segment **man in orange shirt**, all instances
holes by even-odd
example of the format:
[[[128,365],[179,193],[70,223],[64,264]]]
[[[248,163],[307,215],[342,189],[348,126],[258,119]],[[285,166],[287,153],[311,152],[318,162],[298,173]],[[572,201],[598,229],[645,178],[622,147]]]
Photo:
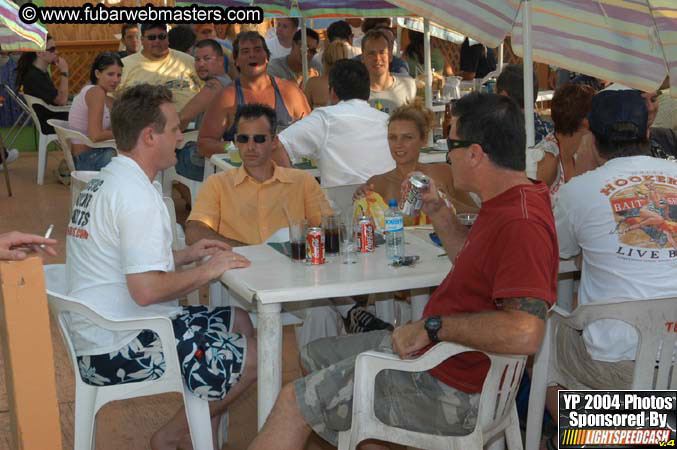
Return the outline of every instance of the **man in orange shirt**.
[[[329,205],[318,183],[308,172],[277,166],[270,157],[277,139],[275,135],[276,117],[272,108],[262,104],[248,104],[240,107],[234,119],[236,128],[235,141],[241,155],[243,163],[241,167],[220,173],[208,178],[203,185],[187,222],[186,233],[187,242],[192,243],[206,237],[222,240],[233,246],[259,244],[263,242],[277,230],[288,226],[287,214],[292,219],[306,218],[311,226],[317,226],[321,223],[322,213],[330,210]]]

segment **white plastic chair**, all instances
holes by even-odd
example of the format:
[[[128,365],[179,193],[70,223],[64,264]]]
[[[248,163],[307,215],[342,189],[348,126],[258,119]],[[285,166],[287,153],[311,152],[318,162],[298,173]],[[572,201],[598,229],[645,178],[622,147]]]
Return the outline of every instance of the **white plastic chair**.
[[[480,398],[477,422],[475,428],[470,434],[463,436],[441,436],[411,431],[387,425],[380,421],[374,413],[374,387],[377,374],[383,370],[396,370],[408,372],[420,372],[432,369],[453,355],[474,350],[454,343],[443,342],[436,345],[419,358],[412,360],[402,360],[396,355],[372,351],[364,352],[357,356],[355,367],[352,420],[351,429],[339,433],[339,450],[355,449],[360,442],[366,439],[374,439],[427,449],[481,450],[484,444],[504,431],[509,450],[522,449],[522,445],[515,399],[527,356],[486,354],[492,363],[484,383]]]
[[[57,322],[72,364],[75,380],[75,413],[74,450],[86,450],[95,448],[96,415],[100,408],[108,402],[169,392],[181,392],[183,396],[193,447],[197,449],[213,449],[212,435],[208,401],[201,399],[188,390],[183,381],[176,349],[175,339],[171,320],[167,317],[140,314],[138,317],[110,320],[96,313],[78,299],[67,296],[65,265],[46,265],[45,273],[49,307]],[[150,329],[159,336],[164,351],[165,365],[165,372],[159,379],[108,386],[95,386],[87,384],[81,378],[73,345],[69,332],[66,316],[73,313],[84,316],[98,326],[109,330],[122,331]]]
[[[634,301],[613,301],[602,304],[590,304],[578,306],[571,314],[556,306],[550,313],[547,321],[546,332],[541,349],[534,364],[527,425],[527,450],[537,449],[541,439],[541,425],[544,408],[548,363],[551,354],[557,355],[557,334],[560,327],[567,326],[577,330],[582,330],[592,322],[602,319],[620,320],[634,326],[639,336],[631,389],[658,390],[677,390],[677,363],[673,358],[676,347],[677,332],[668,330],[666,322],[677,323],[677,298],[665,298]],[[657,375],[653,377],[657,366]],[[609,389],[618,388],[609,385]]]
[[[187,186],[190,192],[191,200],[191,205],[195,205],[199,190],[203,182],[192,180],[177,173],[174,165],[164,170],[162,179],[163,195],[172,197],[172,184],[176,182]],[[197,142],[199,130],[183,133],[184,139],[180,148],[182,148],[190,142]]]
[[[34,125],[39,134],[38,151],[38,163],[37,184],[42,185],[44,181],[44,175],[47,163],[47,146],[53,141],[59,140],[56,134],[44,134],[41,123],[38,118],[37,114],[35,110],[35,105],[39,105],[52,112],[68,112],[70,108],[69,106],[54,106],[48,105],[39,98],[24,94]]]
[[[85,134],[70,128],[68,121],[53,119],[48,119],[46,122],[54,128],[60,144],[64,153],[64,157],[71,172],[76,170],[74,163],[72,152],[72,141],[77,140],[91,148],[116,148],[116,143],[113,139],[104,141],[94,142]]]

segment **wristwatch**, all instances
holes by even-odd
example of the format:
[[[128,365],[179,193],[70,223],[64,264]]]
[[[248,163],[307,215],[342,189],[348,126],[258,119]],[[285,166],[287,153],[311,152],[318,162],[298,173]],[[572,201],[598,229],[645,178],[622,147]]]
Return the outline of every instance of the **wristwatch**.
[[[442,326],[442,318],[438,315],[434,315],[436,316],[431,316],[426,319],[424,323],[424,327],[427,332],[429,338],[432,343],[436,343],[440,341],[439,336],[438,338],[438,333]]]
[[[60,72],[61,76],[66,77],[66,78],[69,77],[69,73],[64,71]]]

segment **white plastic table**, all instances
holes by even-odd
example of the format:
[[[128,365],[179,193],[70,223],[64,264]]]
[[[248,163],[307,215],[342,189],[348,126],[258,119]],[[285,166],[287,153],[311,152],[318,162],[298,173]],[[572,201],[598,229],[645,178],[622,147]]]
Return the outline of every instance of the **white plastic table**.
[[[281,304],[287,302],[388,292],[410,289],[426,288],[439,285],[451,270],[451,263],[446,256],[440,257],[444,250],[418,237],[413,233],[406,233],[405,238],[405,251],[407,255],[417,255],[421,258],[415,266],[394,268],[388,265],[383,244],[372,253],[364,254],[358,253],[356,264],[342,265],[338,256],[323,265],[309,265],[293,261],[266,244],[236,248],[235,251],[250,259],[252,264],[249,268],[226,271],[220,280],[245,300],[256,304],[258,331],[258,426],[262,427],[275,402],[281,387],[282,341]],[[419,317],[428,298],[426,293],[417,297],[412,307],[412,317]]]

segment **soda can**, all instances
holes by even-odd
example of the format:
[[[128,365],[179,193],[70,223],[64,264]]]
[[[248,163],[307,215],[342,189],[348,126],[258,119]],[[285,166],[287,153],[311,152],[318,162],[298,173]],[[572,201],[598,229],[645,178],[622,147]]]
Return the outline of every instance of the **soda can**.
[[[307,229],[306,234],[306,262],[313,265],[321,264],[325,264],[325,257],[324,234],[322,228],[318,227],[312,227]]]
[[[411,176],[403,197],[403,205],[401,211],[405,215],[414,217],[418,215],[422,205],[422,193],[428,190],[430,183],[430,179],[425,174],[417,173]]]
[[[491,94],[495,94],[496,92],[496,80],[494,79],[489,79],[486,84],[487,89],[487,93]]]
[[[374,252],[374,226],[371,220],[367,216],[363,216],[358,219],[357,237],[357,241],[358,251],[362,253]]]

